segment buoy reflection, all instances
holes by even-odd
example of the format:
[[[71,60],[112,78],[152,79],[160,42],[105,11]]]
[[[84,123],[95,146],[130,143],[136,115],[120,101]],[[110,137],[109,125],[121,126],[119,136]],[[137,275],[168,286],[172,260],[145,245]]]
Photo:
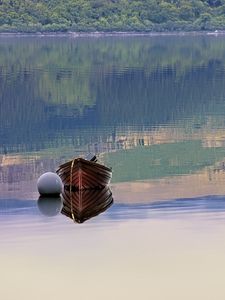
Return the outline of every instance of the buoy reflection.
[[[42,214],[46,216],[51,217],[55,216],[61,212],[62,206],[62,198],[59,196],[50,197],[48,196],[40,196],[37,202],[37,205],[39,210]]]

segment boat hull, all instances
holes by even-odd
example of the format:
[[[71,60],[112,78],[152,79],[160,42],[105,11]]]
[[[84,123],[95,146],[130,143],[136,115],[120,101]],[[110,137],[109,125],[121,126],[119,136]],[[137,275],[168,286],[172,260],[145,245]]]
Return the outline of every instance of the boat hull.
[[[95,189],[98,188],[100,189],[108,185],[111,179],[112,175],[112,170],[105,166],[92,161],[89,161],[82,158],[77,158],[70,161],[60,166],[56,172],[60,177],[66,189],[70,189],[74,191],[77,190]]]

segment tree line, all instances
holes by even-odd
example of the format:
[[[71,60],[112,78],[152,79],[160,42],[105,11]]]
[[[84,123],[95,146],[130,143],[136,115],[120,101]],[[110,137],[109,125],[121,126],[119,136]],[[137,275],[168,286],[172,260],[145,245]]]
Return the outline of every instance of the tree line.
[[[156,31],[177,31],[182,30],[186,31],[201,30],[221,30],[225,29],[225,0],[0,0],[0,32],[56,32],[79,31],[89,32],[96,31],[143,31],[147,32]]]

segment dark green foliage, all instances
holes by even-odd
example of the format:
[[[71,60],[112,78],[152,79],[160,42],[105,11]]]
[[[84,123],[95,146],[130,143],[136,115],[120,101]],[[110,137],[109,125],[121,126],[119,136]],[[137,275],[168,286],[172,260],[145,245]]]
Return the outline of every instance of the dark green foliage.
[[[54,31],[143,31],[205,30],[225,29],[225,0],[131,0],[31,0],[0,0],[0,31],[4,32],[21,31],[32,32],[39,31],[43,32]]]
[[[112,130],[118,131],[122,128],[164,128],[174,128],[176,123],[179,129],[189,119],[185,132],[196,128],[209,128],[225,128],[225,91],[224,87],[225,77],[225,41],[222,36],[217,38],[206,36],[178,36],[158,37],[142,37],[86,39],[50,38],[2,38],[0,45],[0,153],[3,151],[3,145],[7,147],[7,151],[21,151],[20,146],[27,151],[48,147],[54,147],[60,143],[67,146],[73,136],[75,145],[79,146],[90,144],[95,139],[89,135],[91,127],[97,139],[103,136],[95,130],[104,130],[104,134],[112,134]]]

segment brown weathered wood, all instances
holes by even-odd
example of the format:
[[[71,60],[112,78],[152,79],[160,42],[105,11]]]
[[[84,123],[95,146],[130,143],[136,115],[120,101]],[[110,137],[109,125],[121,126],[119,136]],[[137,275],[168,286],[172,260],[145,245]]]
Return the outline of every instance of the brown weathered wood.
[[[63,207],[61,213],[70,218],[74,220],[74,222],[81,223],[103,212],[107,209],[112,205],[113,201],[112,193],[108,186],[104,188],[97,190],[81,190],[73,192],[69,191],[65,189],[62,194],[63,198]]]
[[[62,180],[63,184],[67,187],[72,184],[71,189],[76,190],[91,189],[98,188],[102,188],[108,185],[112,176],[112,172],[111,168],[109,168],[94,161],[89,161],[82,158],[77,158],[66,163],[61,165],[56,172]]]

